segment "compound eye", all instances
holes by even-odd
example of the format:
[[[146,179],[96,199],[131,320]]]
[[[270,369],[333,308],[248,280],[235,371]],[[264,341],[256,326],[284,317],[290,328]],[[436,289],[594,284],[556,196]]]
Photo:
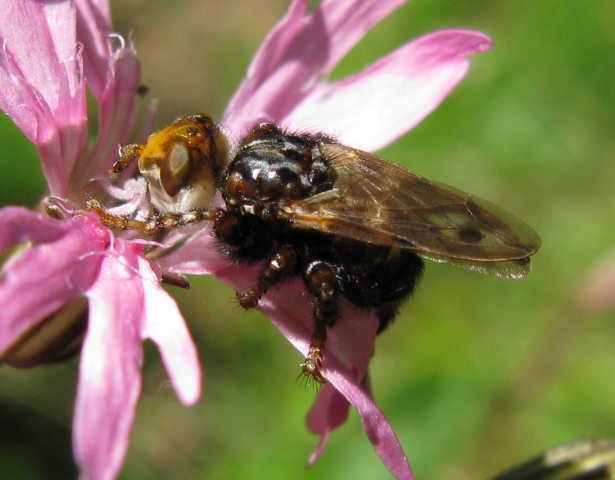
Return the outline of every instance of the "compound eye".
[[[173,198],[176,195],[186,186],[192,170],[192,165],[190,149],[185,145],[181,143],[175,143],[165,154],[162,160],[160,170],[160,178],[162,186],[166,193]]]

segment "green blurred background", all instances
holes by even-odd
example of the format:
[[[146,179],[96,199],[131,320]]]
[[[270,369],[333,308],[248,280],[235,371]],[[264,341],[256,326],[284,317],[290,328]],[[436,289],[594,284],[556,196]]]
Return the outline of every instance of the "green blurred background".
[[[379,338],[372,369],[374,395],[396,431],[419,479],[483,479],[552,445],[585,436],[615,437],[614,310],[579,308],[575,300],[589,273],[615,251],[615,5],[614,0],[413,0],[375,28],[334,73],[338,78],[357,70],[408,40],[437,29],[460,27],[481,30],[494,38],[494,50],[473,57],[469,75],[437,111],[381,155],[425,176],[479,195],[518,215],[538,231],[544,242],[528,279],[516,282],[476,274],[444,264],[430,264],[420,289],[391,328]],[[193,278],[190,292],[174,290],[198,344],[205,375],[203,397],[195,408],[179,406],[154,347],[147,345],[143,393],[121,479],[382,479],[390,477],[363,433],[358,415],[353,411],[347,423],[332,435],[327,449],[314,468],[303,468],[318,439],[306,430],[304,417],[315,395],[295,382],[301,357],[259,313],[245,315],[234,308],[233,293],[213,279]],[[186,1],[112,1],[116,30],[132,36],[143,63],[143,80],[159,103],[158,127],[180,114],[207,111],[219,119],[265,33],[286,12],[287,0]],[[78,361],[26,371],[0,368],[0,478],[28,479],[75,478],[69,435]],[[45,189],[34,150],[4,115],[0,119],[0,203],[34,205]]]

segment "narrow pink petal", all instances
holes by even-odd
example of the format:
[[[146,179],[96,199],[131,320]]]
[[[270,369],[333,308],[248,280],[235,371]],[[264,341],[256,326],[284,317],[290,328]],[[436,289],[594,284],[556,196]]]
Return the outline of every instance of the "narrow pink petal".
[[[414,478],[408,462],[400,443],[387,419],[374,402],[365,383],[367,367],[373,351],[377,322],[375,318],[357,312],[346,305],[342,312],[342,318],[332,331],[327,343],[327,351],[323,365],[323,372],[329,383],[321,392],[307,419],[310,430],[321,434],[321,441],[310,458],[310,464],[314,462],[323,451],[330,431],[339,426],[346,420],[348,403],[352,404],[360,415],[365,433],[385,465],[397,479],[410,479]]]
[[[0,18],[0,35],[3,41],[3,54],[11,56],[15,61],[23,78],[36,89],[42,99],[55,111],[59,108],[67,86],[76,87],[77,80],[73,62],[76,54],[75,11],[73,2],[43,2],[31,0],[6,0],[3,4],[3,14]],[[2,81],[3,89],[11,86],[11,81],[3,76]],[[24,125],[23,131],[32,139],[32,129]],[[74,71],[67,77],[67,67]],[[4,109],[4,103],[0,103]]]
[[[308,415],[307,420],[308,425],[311,431],[315,433],[322,433],[334,429],[343,424],[347,420],[348,414],[348,401],[330,384],[326,384],[319,392],[315,401]]]
[[[75,0],[78,10],[89,8],[96,12],[96,16],[99,17],[102,22],[108,25],[111,25],[111,21],[110,2],[107,0]]]
[[[76,40],[75,25],[75,10],[73,2],[43,2],[32,0],[7,0],[3,6],[3,13],[0,17],[0,40],[3,50],[0,56],[0,106],[32,142],[38,147],[44,172],[53,195],[66,196],[68,189],[68,180],[79,152],[85,144],[87,134],[85,92],[85,84],[82,80],[82,61]]]
[[[99,128],[97,140],[91,151],[87,156],[83,156],[78,166],[78,171],[73,180],[77,185],[81,185],[103,172],[107,172],[117,157],[117,151],[118,145],[127,142],[133,130],[137,112],[136,94],[140,79],[140,62],[137,57],[135,50],[122,44],[112,55],[108,60],[104,90],[99,93],[99,115],[98,124]]]
[[[193,405],[199,399],[201,387],[201,376],[200,365],[196,349],[181,313],[175,301],[160,285],[158,276],[153,272],[150,264],[142,257],[139,261],[139,270],[143,279],[145,302],[144,318],[146,322],[142,336],[153,340],[157,345],[174,388],[181,402],[186,405]]]
[[[396,478],[410,480],[414,478],[406,456],[392,428],[362,383],[372,351],[377,325],[376,319],[370,316],[360,315],[345,303],[340,321],[331,332],[327,342],[327,348],[323,364],[323,373],[330,385],[325,387],[323,396],[311,411],[308,420],[311,429],[322,434],[321,441],[309,461],[314,462],[324,447],[330,431],[340,425],[345,418],[346,403],[348,402],[356,408],[361,417],[365,433],[383,462]],[[259,307],[293,345],[305,355],[308,347],[311,333],[311,315],[306,307],[309,303],[309,298],[291,284],[286,286],[283,293],[276,291],[269,294],[260,302]],[[345,399],[333,393],[332,389],[337,390]]]
[[[161,258],[158,263],[164,269],[171,268],[185,275],[197,275],[210,274],[215,275],[221,270],[231,267],[232,263],[220,250],[212,233],[210,226],[204,226],[204,230],[193,236],[180,248],[176,249],[169,254]],[[236,274],[240,277],[245,276],[239,272]]]
[[[0,277],[0,303],[2,307],[2,320],[0,324],[0,353],[10,346],[13,342],[43,319],[57,311],[68,302],[83,295],[95,279],[102,259],[100,254],[108,245],[109,233],[89,218],[80,217],[59,221],[20,207],[8,207],[0,211],[0,252],[21,244],[26,248],[2,266]]]
[[[314,17],[321,17],[325,27],[325,31],[321,33],[325,39],[319,41],[324,42],[328,52],[327,62],[324,69],[324,73],[329,74],[337,64],[363,37],[371,27],[378,23],[406,2],[408,0],[359,0],[342,2],[338,0],[326,0],[314,13]],[[319,35],[318,31],[311,31],[310,33]]]
[[[76,0],[77,14],[77,37],[84,47],[84,71],[89,86],[95,98],[100,101],[107,84],[109,60],[112,54],[110,41],[111,23],[108,1],[96,0]]]
[[[310,466],[314,464],[323,452],[327,442],[330,432],[341,425],[347,420],[349,407],[350,405],[347,399],[342,395],[329,383],[325,385],[318,395],[315,402],[307,416],[307,423],[310,430],[321,435],[319,443],[309,459],[308,464]]]
[[[363,150],[374,151],[390,143],[416,125],[443,101],[465,75],[469,67],[467,56],[490,48],[491,42],[488,37],[478,32],[459,30],[446,30],[424,36],[404,46],[357,74],[333,84],[322,82],[291,113],[282,123],[294,129],[316,128],[337,136],[341,142]]]
[[[397,480],[413,480],[414,476],[404,452],[399,441],[387,419],[368,393],[356,383],[354,379],[348,377],[338,370],[334,370],[329,373],[327,379],[357,410],[361,417],[363,428],[372,445],[385,465]]]
[[[94,480],[116,479],[128,448],[130,432],[141,387],[140,369],[142,362],[141,333],[143,325],[143,313],[144,293],[138,270],[137,255],[128,251],[119,257],[110,252],[104,258],[98,279],[88,293],[89,301],[89,314],[88,329],[83,343],[79,371],[79,378],[73,425],[73,440],[75,456],[81,472],[81,479]]]
[[[200,368],[195,347],[175,302],[159,285],[159,278],[141,252],[143,246],[117,239],[114,247],[105,254],[97,281],[88,292],[90,314],[87,333],[83,344],[74,421],[74,451],[83,479],[113,479],[118,475],[127,450],[137,402],[141,388],[140,370],[143,358],[141,342],[150,336],[158,345],[175,389],[181,401],[186,404],[194,404],[200,393]]]
[[[88,85],[99,104],[98,133],[97,140],[89,155],[81,157],[77,175],[73,177],[73,183],[80,186],[103,172],[107,172],[117,156],[117,145],[127,143],[132,132],[137,113],[136,95],[140,79],[140,63],[132,46],[126,46],[124,40],[118,35],[111,36],[111,28],[108,2],[101,0],[77,0],[77,31],[78,39],[84,46],[84,70]]]
[[[312,13],[305,15],[307,1],[295,0],[291,5],[287,14],[268,35],[255,57],[244,80],[231,101],[224,117],[224,123],[234,134],[249,129],[256,121],[265,120],[278,122],[292,111],[294,107],[307,93],[312,85],[332,70],[339,61],[363,36],[373,26],[406,1],[404,0],[355,0],[342,2],[333,0],[326,1]]]

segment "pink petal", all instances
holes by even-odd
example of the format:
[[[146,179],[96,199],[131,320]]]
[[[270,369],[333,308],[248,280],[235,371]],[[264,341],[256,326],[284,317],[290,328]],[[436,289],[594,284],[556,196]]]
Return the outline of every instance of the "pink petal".
[[[126,46],[124,40],[118,35],[111,36],[111,26],[108,1],[100,0],[77,0],[77,29],[78,39],[84,44],[84,63],[85,75],[89,86],[99,104],[98,133],[97,141],[89,154],[81,157],[77,175],[72,180],[77,185],[83,185],[103,172],[107,172],[117,156],[117,145],[128,142],[133,131],[137,110],[136,95],[140,80],[140,63],[132,46]]]
[[[200,365],[195,345],[192,340],[183,317],[175,301],[160,285],[158,276],[152,271],[150,266],[144,258],[139,258],[140,270],[143,280],[144,295],[146,299],[144,312],[145,326],[142,336],[153,340],[157,345],[174,388],[181,402],[186,405],[193,405],[200,398],[201,378]]]
[[[96,20],[105,23],[103,24],[111,25],[111,21],[110,2],[107,0],[75,0],[78,9],[81,10],[89,8],[94,12],[98,19]]]
[[[331,431],[344,423],[347,419],[350,404],[346,398],[342,395],[329,383],[325,385],[318,395],[315,402],[307,416],[307,423],[310,430],[321,435],[319,443],[309,459],[308,464],[310,466],[314,464],[323,452],[329,437]]]
[[[325,46],[328,53],[327,62],[324,67],[323,72],[327,74],[331,72],[337,64],[364,36],[371,27],[378,23],[406,2],[408,0],[359,0],[342,2],[338,0],[328,0],[323,2],[319,13],[318,8],[313,17],[321,16],[325,29],[320,33],[316,30],[308,33],[318,35],[320,44],[316,47]],[[301,44],[295,46],[301,48]]]
[[[373,151],[385,146],[412,128],[436,108],[450,93],[465,75],[469,67],[467,56],[491,48],[491,40],[479,32],[459,30],[445,30],[424,36],[400,48],[359,73],[333,84],[320,82],[291,113],[282,123],[293,129],[302,130],[312,127],[337,136],[341,142],[366,151]]]
[[[349,403],[331,384],[326,384],[319,392],[315,401],[308,415],[307,420],[308,425],[311,431],[315,433],[323,434],[343,424],[347,420]]]
[[[327,377],[328,381],[356,408],[360,415],[366,435],[383,462],[397,480],[413,480],[414,476],[404,452],[399,441],[387,419],[368,393],[358,385],[354,379],[346,376],[342,371],[333,370]]]
[[[137,273],[138,264],[136,255],[123,255],[120,260],[110,253],[104,256],[98,280],[88,292],[90,312],[87,331],[82,348],[79,371],[79,378],[73,425],[73,440],[75,456],[81,471],[81,478],[94,480],[113,479],[118,475],[128,447],[129,437],[141,388],[140,368],[142,363],[141,332],[143,326],[142,309],[144,301],[144,292]]]
[[[377,326],[377,321],[374,317],[362,314],[344,302],[342,306],[341,319],[329,335],[323,366],[323,373],[331,386],[324,389],[324,396],[310,415],[310,428],[322,433],[321,443],[309,460],[314,462],[323,449],[330,431],[343,423],[345,419],[345,402],[352,404],[360,414],[365,432],[377,453],[394,476],[399,479],[414,479],[411,469],[399,441],[390,425],[369,394],[361,384],[366,373],[368,363],[372,353]],[[283,291],[275,289],[259,302],[259,308],[295,347],[305,355],[308,349],[312,325],[309,298],[296,282],[284,286]],[[344,401],[332,392],[333,388],[345,397]],[[225,272],[219,272],[219,276],[226,278]]]
[[[112,54],[110,42],[111,23],[108,0],[76,0],[77,12],[77,37],[84,47],[84,69],[87,82],[95,98],[100,102],[108,79],[108,63]]]
[[[250,67],[246,78],[239,88],[228,106],[223,123],[234,133],[245,131],[258,121],[265,120],[278,122],[289,114],[297,103],[303,99],[313,84],[332,70],[339,61],[363,36],[373,26],[402,4],[404,0],[358,0],[341,2],[334,0],[327,0],[311,14],[305,15],[307,1],[295,0],[286,15],[269,34],[256,55]]]
[[[202,231],[192,237],[180,248],[174,250],[170,254],[160,258],[159,265],[164,269],[170,268],[185,275],[199,275],[208,274],[215,275],[220,271],[232,266],[230,260],[222,253],[218,247],[211,231],[210,225],[206,225]],[[240,273],[236,274],[241,277]]]
[[[330,431],[343,424],[346,419],[348,403],[352,404],[361,416],[365,433],[383,462],[397,479],[413,479],[409,464],[398,439],[384,415],[374,402],[365,384],[367,369],[373,350],[378,321],[373,317],[363,314],[344,304],[340,321],[336,325],[327,341],[327,351],[323,365],[323,372],[329,383],[322,390],[308,416],[308,423],[310,430],[321,434],[321,441],[311,457],[309,463],[315,462],[324,449]]]
[[[99,113],[97,141],[87,156],[82,156],[73,182],[78,185],[83,185],[91,179],[99,176],[101,172],[107,172],[117,157],[117,146],[127,142],[133,130],[137,112],[136,94],[140,79],[140,63],[133,48],[122,45],[107,59],[104,90],[99,93]]]
[[[0,252],[23,243],[26,248],[3,266],[0,278],[0,303],[2,307],[2,321],[0,325],[0,352],[5,351],[14,342],[43,319],[57,311],[71,300],[84,295],[95,279],[102,259],[96,252],[102,252],[109,243],[109,233],[100,227],[99,223],[84,217],[76,217],[62,222],[20,207],[8,207],[0,211]]]
[[[90,312],[88,330],[83,344],[74,421],[74,445],[75,455],[84,479],[113,479],[118,475],[128,447],[130,432],[141,387],[140,370],[143,358],[141,342],[150,336],[159,348],[177,394],[184,404],[195,404],[200,394],[200,368],[195,347],[175,302],[159,285],[159,278],[141,252],[142,246],[117,239],[113,249],[105,254],[98,279],[88,293]]]
[[[0,107],[7,113],[30,140],[39,148],[44,172],[53,195],[66,196],[68,189],[68,180],[78,154],[85,144],[87,132],[86,125],[85,85],[82,81],[82,61],[76,42],[74,5],[70,2],[43,2],[32,0],[7,0],[3,6],[3,13],[0,17],[0,40],[3,50],[0,60]]]

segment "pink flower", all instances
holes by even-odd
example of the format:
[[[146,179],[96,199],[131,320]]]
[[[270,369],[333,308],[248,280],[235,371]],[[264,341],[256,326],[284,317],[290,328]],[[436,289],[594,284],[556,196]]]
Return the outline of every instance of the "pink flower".
[[[143,212],[147,206],[143,180],[125,182],[122,189],[89,180],[106,176],[118,143],[125,142],[133,127],[139,67],[133,50],[116,37],[117,49],[110,46],[108,5],[103,0],[46,2],[12,0],[0,24],[3,47],[0,69],[0,105],[38,148],[51,194],[64,200],[55,202],[57,214],[75,214],[61,221],[16,207],[0,210],[0,248],[16,250],[2,268],[0,298],[6,308],[0,323],[0,356],[14,358],[20,352],[24,365],[53,360],[71,352],[78,339],[74,333],[54,332],[64,349],[31,356],[21,350],[25,335],[40,328],[42,318],[67,318],[58,312],[82,298],[87,298],[89,313],[82,349],[75,421],[74,448],[83,478],[112,478],[118,474],[125,452],[140,386],[141,340],[152,338],[159,346],[180,400],[191,405],[199,396],[200,376],[194,347],[174,301],[158,285],[164,273],[211,274],[242,292],[252,285],[257,271],[232,265],[214,246],[210,235],[203,229],[165,256],[152,260],[143,252],[143,241],[115,237],[92,214],[76,213],[84,193],[101,200],[110,195],[129,201],[123,211]],[[490,39],[475,31],[450,30],[433,33],[407,44],[361,72],[332,84],[325,78],[345,54],[363,37],[367,30],[402,4],[402,0],[326,0],[312,13],[306,14],[306,0],[294,0],[285,18],[269,34],[250,67],[247,76],[230,103],[222,122],[236,140],[257,122],[268,120],[299,130],[314,128],[336,135],[343,143],[367,150],[378,149],[402,135],[438,106],[467,72],[469,55],[490,48]],[[342,304],[342,317],[329,336],[323,372],[328,382],[320,392],[308,417],[309,428],[322,436],[309,464],[321,455],[330,432],[344,422],[351,404],[360,412],[366,434],[395,478],[412,479],[411,469],[394,431],[375,403],[369,390],[367,371],[377,329],[376,317],[352,315],[347,304]],[[311,312],[308,298],[299,281],[267,293],[258,306],[303,355],[307,354],[311,333]],[[98,102],[100,131],[94,147],[87,148],[85,94],[86,82]],[[29,284],[37,285],[35,291],[39,298],[24,298]],[[173,231],[162,242],[167,246],[183,235]],[[96,444],[86,432],[96,431]]]
[[[74,451],[83,478],[99,479],[115,478],[120,470],[127,448],[141,383],[140,368],[143,360],[142,341],[149,338],[158,346],[178,396],[185,405],[196,403],[200,394],[200,371],[196,351],[175,301],[160,287],[161,270],[143,257],[143,244],[116,238],[93,214],[81,214],[61,221],[17,206],[0,209],[0,250],[9,255],[0,272],[0,300],[3,306],[0,327],[0,358],[8,364],[25,367],[60,360],[82,348],[74,420]],[[107,2],[81,1],[42,2],[33,0],[8,0],[4,5],[0,26],[0,35],[3,49],[0,58],[0,105],[38,149],[50,194],[64,198],[64,211],[82,207],[77,200],[86,193],[101,194],[101,188],[89,179],[106,174],[116,155],[117,144],[126,141],[133,127],[139,67],[134,51],[117,38],[118,47],[114,49],[109,34],[109,18]],[[87,147],[86,83],[98,103],[100,130],[94,146]]]

